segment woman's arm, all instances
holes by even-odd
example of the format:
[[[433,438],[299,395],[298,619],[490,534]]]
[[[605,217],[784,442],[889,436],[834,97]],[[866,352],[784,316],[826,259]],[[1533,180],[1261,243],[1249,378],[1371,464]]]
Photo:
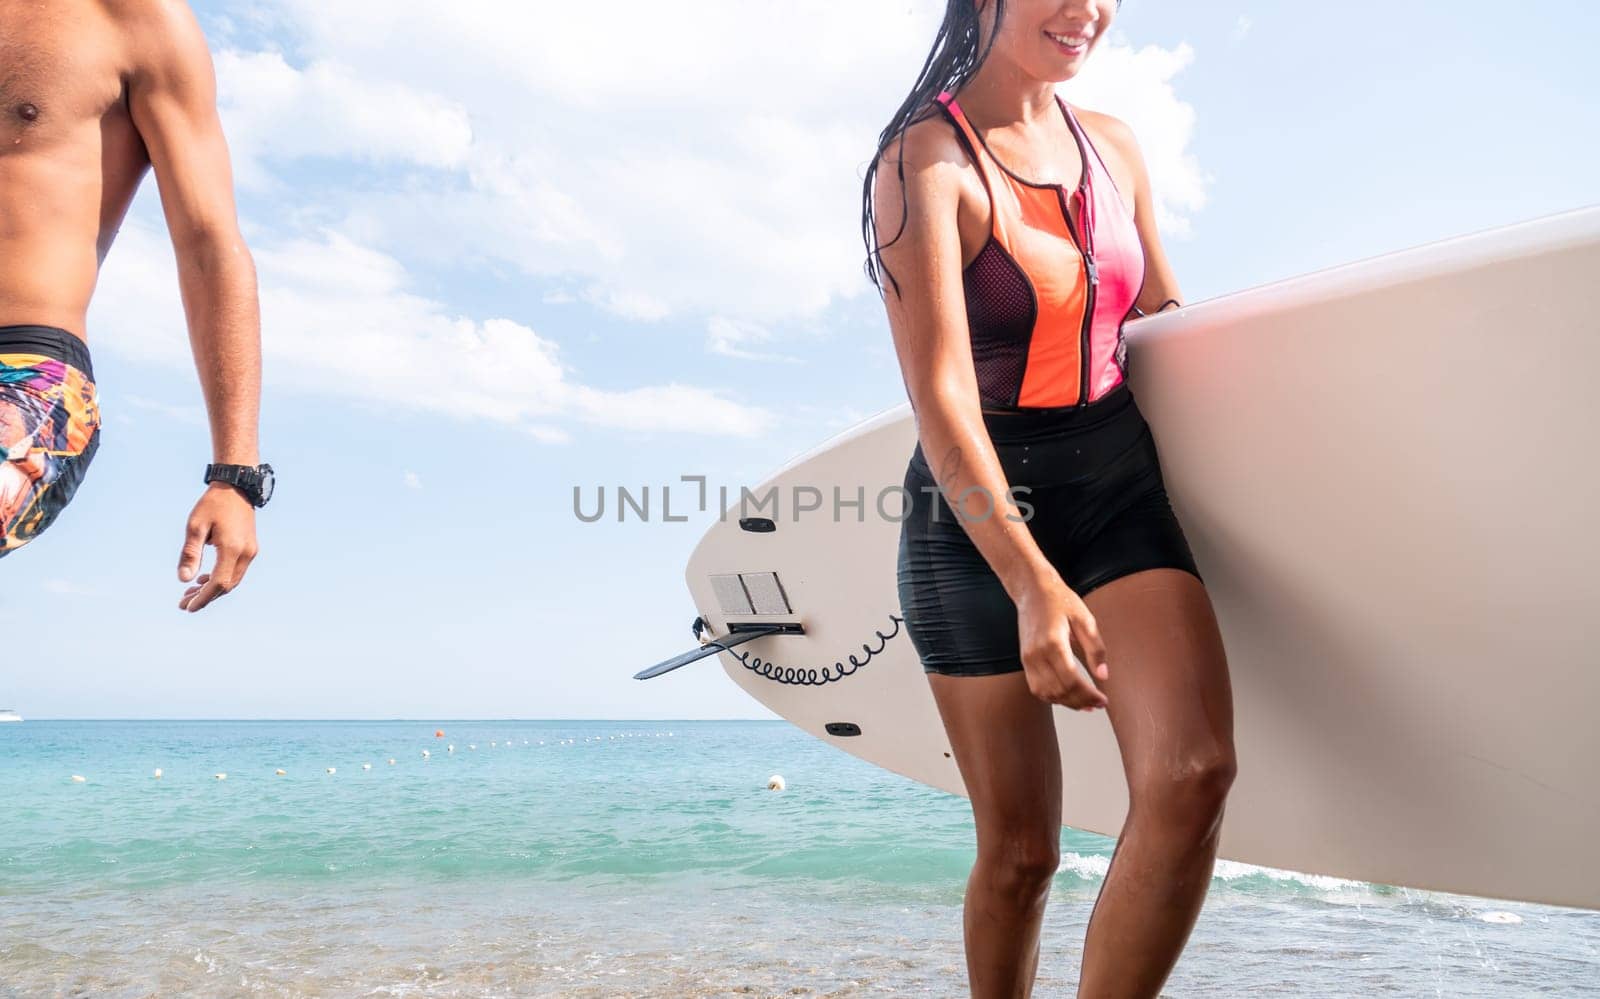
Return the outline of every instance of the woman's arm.
[[[1043,554],[1017,508],[1008,500],[1008,484],[983,420],[966,316],[962,274],[964,257],[958,218],[964,197],[988,213],[987,196],[967,155],[950,130],[935,120],[914,125],[906,134],[904,184],[897,175],[897,145],[890,146],[877,173],[874,195],[881,260],[899,284],[886,291],[886,308],[898,358],[927,462],[946,500],[1019,609],[1024,662],[1032,690],[1043,699],[1076,707],[1104,706],[1104,696],[1077,671],[1066,654],[1073,638],[1079,639],[1085,664],[1104,664],[1104,650],[1091,616]]]

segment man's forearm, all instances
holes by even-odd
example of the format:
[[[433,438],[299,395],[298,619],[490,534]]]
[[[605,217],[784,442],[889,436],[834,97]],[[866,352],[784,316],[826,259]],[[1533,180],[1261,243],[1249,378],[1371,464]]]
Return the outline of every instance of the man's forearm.
[[[206,404],[211,432],[214,462],[250,465],[259,464],[258,426],[261,373],[260,324],[255,268],[249,250],[237,234],[197,235],[175,243],[179,260],[179,275],[191,345]]]

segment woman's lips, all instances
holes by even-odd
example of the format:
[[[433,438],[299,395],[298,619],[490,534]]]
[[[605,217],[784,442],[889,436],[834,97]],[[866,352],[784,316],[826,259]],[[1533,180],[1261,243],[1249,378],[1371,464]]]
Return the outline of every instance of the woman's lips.
[[[1056,34],[1048,31],[1044,33],[1064,55],[1073,57],[1080,56],[1086,52],[1093,35],[1068,36]]]

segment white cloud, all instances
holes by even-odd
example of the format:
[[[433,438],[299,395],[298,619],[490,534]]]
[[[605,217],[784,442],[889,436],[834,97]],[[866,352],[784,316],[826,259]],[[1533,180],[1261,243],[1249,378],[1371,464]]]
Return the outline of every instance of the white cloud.
[[[761,325],[720,316],[713,316],[708,323],[708,348],[712,353],[744,359],[781,361],[791,363],[799,363],[800,358],[750,350],[749,345],[769,341],[774,337],[770,328]]]
[[[206,415],[203,408],[192,405],[174,404],[150,399],[136,395],[127,395],[122,400],[131,408],[153,413],[178,422],[194,425],[205,425]]]
[[[407,470],[404,474],[403,479],[405,485],[412,490],[421,490],[423,486],[421,478],[416,472]]]
[[[331,230],[280,241],[264,240],[253,247],[261,289],[265,381],[274,384],[408,411],[425,410],[463,419],[483,419],[527,427],[536,440],[557,440],[562,432],[547,423],[564,418],[606,428],[751,436],[763,432],[773,420],[767,411],[742,405],[720,393],[675,382],[620,391],[600,390],[573,380],[556,344],[527,326],[505,318],[476,319],[451,313],[443,304],[411,292],[405,269],[393,258]],[[108,262],[93,304],[91,326],[108,330],[105,340],[124,353],[179,366],[191,365],[171,253],[161,251],[161,235],[136,222],[126,225]]]
[[[1239,15],[1232,33],[1232,40],[1236,42],[1242,41],[1250,32],[1253,26],[1253,20],[1247,15]]]
[[[564,444],[570,442],[570,435],[556,428],[538,425],[527,425],[522,428],[525,433],[542,443],[551,444]]]
[[[467,112],[443,95],[417,90],[402,80],[361,76],[336,63],[316,62],[303,68],[291,67],[279,53],[223,51],[215,56],[219,100],[238,181],[243,188],[268,185],[270,164],[308,157],[334,157],[372,162],[395,160],[415,165],[443,169],[463,166],[473,138]]]
[[[42,584],[42,589],[50,594],[69,596],[92,596],[97,595],[98,591],[92,587],[62,579],[47,579]]]
[[[860,269],[859,178],[884,120],[906,91],[930,43],[943,3],[794,5],[773,0],[705,0],[687,17],[680,6],[653,3],[507,5],[496,0],[342,0],[288,0],[286,8],[305,68],[295,69],[273,54],[231,56],[230,129],[261,155],[387,155],[447,171],[425,183],[328,193],[328,206],[348,212],[347,229],[377,243],[441,262],[481,261],[513,266],[530,275],[568,278],[585,300],[634,320],[719,316],[776,327],[868,290]],[[1188,150],[1195,115],[1173,90],[1172,79],[1194,58],[1190,49],[1133,48],[1113,34],[1066,93],[1070,99],[1127,119],[1139,135],[1154,179],[1161,222],[1178,235],[1204,201],[1204,177]],[[327,122],[308,139],[285,139],[307,94],[323,100]]]

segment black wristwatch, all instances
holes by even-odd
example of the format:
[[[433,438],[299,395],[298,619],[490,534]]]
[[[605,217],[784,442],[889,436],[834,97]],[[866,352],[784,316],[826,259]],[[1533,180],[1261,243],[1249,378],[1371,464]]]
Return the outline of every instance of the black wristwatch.
[[[274,470],[267,463],[256,466],[213,463],[207,466],[204,478],[206,484],[220,481],[238,488],[256,508],[263,507],[272,496],[275,482]]]

